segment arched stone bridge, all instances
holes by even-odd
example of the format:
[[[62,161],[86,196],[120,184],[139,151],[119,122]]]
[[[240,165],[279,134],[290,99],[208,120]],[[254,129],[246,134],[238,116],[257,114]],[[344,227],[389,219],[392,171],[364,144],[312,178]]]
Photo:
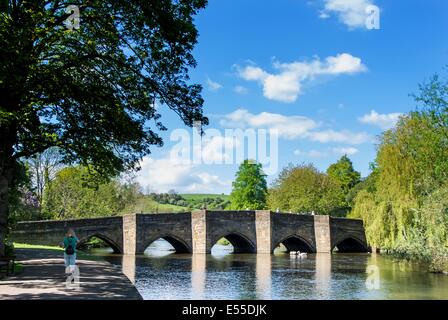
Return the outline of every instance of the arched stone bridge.
[[[107,243],[118,253],[130,254],[143,253],[148,246],[156,240],[162,238],[169,242],[178,253],[210,253],[212,246],[223,236],[233,244],[235,253],[272,253],[277,246],[282,244],[289,250],[308,252],[332,252],[336,247],[339,252],[367,252],[368,248],[362,220],[339,218],[320,215],[308,215],[285,213],[276,213],[264,210],[248,211],[216,211],[202,210],[189,213],[134,214],[117,217],[111,217],[57,221],[38,221],[18,223],[12,235],[15,242],[22,243],[48,245],[58,245],[61,241],[68,228],[73,228],[80,240],[80,245],[92,237],[98,237]]]

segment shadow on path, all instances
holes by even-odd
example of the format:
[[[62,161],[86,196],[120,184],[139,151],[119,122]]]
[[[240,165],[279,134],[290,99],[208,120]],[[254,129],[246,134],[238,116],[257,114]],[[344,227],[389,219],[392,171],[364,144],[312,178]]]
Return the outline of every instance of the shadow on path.
[[[49,299],[76,300],[91,299],[95,300],[114,299],[123,299],[140,300],[142,299],[137,290],[127,277],[121,272],[121,267],[113,265],[105,261],[78,260],[77,262],[80,272],[80,284],[78,289],[66,287],[66,278],[62,251],[34,249],[16,249],[17,261],[24,266],[23,272],[0,281],[0,300],[5,299],[25,300],[32,299]]]

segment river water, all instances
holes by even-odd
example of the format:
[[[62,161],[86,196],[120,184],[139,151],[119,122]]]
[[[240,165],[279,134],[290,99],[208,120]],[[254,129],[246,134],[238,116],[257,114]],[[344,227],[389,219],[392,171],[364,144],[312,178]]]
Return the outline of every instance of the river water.
[[[115,255],[102,251],[92,251],[112,263],[121,266],[123,271],[135,285],[144,299],[259,299],[436,299],[448,299],[448,276],[428,273],[423,266],[382,256],[377,254],[308,254],[307,258],[299,259],[284,253],[266,254],[231,254],[232,246],[215,245],[211,255],[193,254],[174,254],[169,244],[162,240],[157,240],[147,249],[144,255]]]

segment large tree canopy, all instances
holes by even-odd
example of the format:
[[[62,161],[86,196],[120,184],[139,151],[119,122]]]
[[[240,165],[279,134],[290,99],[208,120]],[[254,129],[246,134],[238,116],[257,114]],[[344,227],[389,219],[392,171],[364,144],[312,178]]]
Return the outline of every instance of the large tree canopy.
[[[353,165],[351,161],[347,155],[343,155],[336,163],[330,165],[327,170],[327,174],[337,182],[338,182],[343,190],[344,194],[347,194],[356,184],[360,182],[360,173],[353,169]]]
[[[357,193],[351,217],[362,218],[365,226],[367,239],[370,245],[382,248],[406,257],[416,257],[431,260],[432,264],[431,268],[436,271],[448,271],[448,182],[448,81],[435,75],[429,82],[420,85],[420,90],[414,97],[419,104],[418,109],[403,116],[393,128],[383,133],[380,137],[374,168],[367,185]]]
[[[278,178],[274,181],[272,187],[269,191],[268,204],[271,210],[290,211],[299,213],[317,211],[315,213],[333,215],[338,214],[338,210],[344,206],[344,196],[342,190],[336,181],[320,171],[311,164],[294,165],[290,164],[281,171]]]
[[[236,178],[232,184],[232,191],[230,195],[231,204],[231,208],[235,210],[248,210],[246,209],[254,210],[267,208],[266,207],[267,185],[266,176],[263,171],[261,163],[256,163],[252,160],[245,160],[240,165],[236,174]]]
[[[0,240],[4,236],[7,214],[8,192],[14,185],[14,180],[17,174],[14,169],[21,158],[25,158],[54,146],[58,146],[65,162],[87,165],[104,175],[114,175],[123,170],[134,168],[141,157],[150,153],[150,145],[163,145],[157,131],[166,129],[160,121],[160,115],[157,109],[166,106],[178,114],[185,124],[191,126],[195,120],[207,125],[208,121],[203,115],[200,85],[189,84],[188,70],[196,65],[192,52],[198,36],[193,19],[198,10],[205,7],[207,0],[83,0],[0,0],[0,228]],[[68,28],[72,19],[79,8],[80,28]]]

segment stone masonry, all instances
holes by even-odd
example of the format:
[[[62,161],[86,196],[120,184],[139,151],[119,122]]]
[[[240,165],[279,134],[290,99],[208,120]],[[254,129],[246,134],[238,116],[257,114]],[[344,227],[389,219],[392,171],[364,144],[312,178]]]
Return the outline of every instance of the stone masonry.
[[[18,223],[12,235],[15,242],[32,244],[57,245],[61,242],[67,229],[73,228],[82,243],[93,237],[98,237],[110,245],[116,253],[133,254],[143,253],[148,246],[156,240],[162,238],[169,242],[178,253],[196,253],[205,254],[210,253],[213,246],[220,238],[224,237],[233,245],[235,253],[272,253],[276,247],[282,244],[289,250],[308,252],[332,252],[335,248],[342,252],[367,252],[368,250],[363,224],[361,220],[331,217],[327,216],[284,213],[276,213],[265,210],[233,211],[216,211],[202,210],[193,212],[180,213],[132,214],[119,217],[112,217],[58,221],[39,221]]]

